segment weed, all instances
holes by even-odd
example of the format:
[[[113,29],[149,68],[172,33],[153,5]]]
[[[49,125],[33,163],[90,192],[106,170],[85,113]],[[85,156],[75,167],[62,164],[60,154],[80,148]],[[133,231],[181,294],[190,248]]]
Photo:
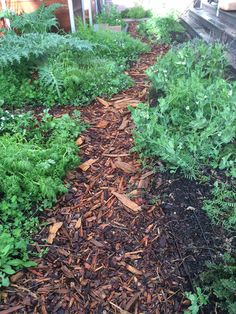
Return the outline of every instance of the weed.
[[[207,304],[208,300],[208,296],[204,294],[203,293],[200,287],[197,287],[196,289],[196,293],[194,293],[186,292],[185,295],[191,302],[191,306],[183,313],[187,314],[198,314],[201,307]]]

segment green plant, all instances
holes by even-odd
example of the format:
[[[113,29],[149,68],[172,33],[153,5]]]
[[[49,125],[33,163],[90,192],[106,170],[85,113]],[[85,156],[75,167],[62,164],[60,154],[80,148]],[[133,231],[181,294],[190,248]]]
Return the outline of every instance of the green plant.
[[[136,126],[135,134],[135,150],[139,152],[142,157],[146,157],[159,158],[167,164],[168,168],[172,171],[179,169],[187,176],[197,178],[207,165],[216,168],[221,168],[233,174],[235,155],[231,149],[231,156],[227,151],[226,147],[230,149],[232,140],[234,139],[236,131],[236,113],[234,104],[235,86],[228,83],[222,79],[216,79],[214,83],[210,83],[210,81],[200,79],[193,74],[188,80],[179,80],[169,88],[169,94],[164,98],[160,99],[158,107],[150,108],[145,105],[140,105],[136,110],[132,110],[132,116]],[[217,87],[218,94],[214,93]],[[223,157],[225,161],[224,165],[222,162]]]
[[[130,61],[135,61],[141,53],[147,52],[151,49],[147,45],[139,40],[132,38],[129,34],[122,32],[114,32],[107,30],[101,30],[96,32],[92,29],[83,25],[80,20],[78,23],[78,30],[76,35],[82,40],[88,41],[97,46],[93,51],[94,53],[102,58],[108,58],[114,60],[121,65],[127,65]]]
[[[32,62],[34,64],[38,60],[42,58],[47,58],[49,54],[54,55],[56,52],[59,53],[64,49],[69,47],[71,50],[78,51],[91,49],[92,47],[88,42],[82,41],[76,38],[69,35],[64,36],[56,34],[50,33],[33,33],[25,34],[18,36],[15,34],[10,33],[0,38],[0,68],[2,69],[8,66],[12,65],[19,64],[24,61]]]
[[[204,79],[213,80],[216,78],[224,76],[226,70],[227,64],[224,47],[219,43],[208,44],[202,41],[197,39],[172,48],[161,58],[158,59],[155,65],[149,68],[147,72],[155,91],[168,92],[169,85],[175,84],[176,81],[187,79],[193,75],[197,76]]]
[[[232,314],[236,313],[236,296],[235,292],[236,282],[236,261],[234,257],[229,255],[230,254],[225,254],[223,263],[214,264],[208,263],[208,270],[201,274],[200,279],[201,285],[203,285],[208,294],[210,294],[213,299],[215,299],[218,308],[219,307],[227,313]]]
[[[148,37],[150,41],[168,44],[171,44],[176,38],[177,40],[180,35],[180,34],[184,32],[185,30],[179,22],[177,18],[176,19],[173,15],[169,15],[169,16],[153,18],[143,22],[139,25],[138,30],[141,36],[146,37]]]
[[[9,11],[5,12],[2,17],[7,17],[10,21],[11,28],[19,33],[43,33],[51,31],[52,27],[58,29],[58,21],[54,13],[58,8],[62,7],[62,5],[57,3],[47,6],[43,2],[38,9],[31,13],[24,13],[19,15],[13,12]]]
[[[208,296],[204,294],[203,293],[200,287],[197,287],[196,289],[196,293],[186,292],[185,295],[191,302],[191,304],[188,310],[184,311],[185,314],[198,314],[201,307],[207,304],[208,300]]]
[[[121,13],[118,11],[116,6],[111,4],[107,5],[104,5],[101,12],[96,17],[96,23],[101,24],[107,24],[112,26],[116,25],[120,25],[124,28],[125,24],[122,19]]]
[[[138,19],[145,18],[149,18],[153,15],[152,14],[151,10],[146,10],[141,6],[137,6],[130,8],[126,9],[121,12],[121,16],[124,18]]]
[[[236,132],[236,113],[235,109],[236,85],[228,82],[223,79],[226,64],[222,46],[218,44],[208,46],[198,41],[191,44],[182,45],[178,50],[174,49],[168,52],[163,58],[158,60],[156,65],[148,70],[155,96],[163,98],[155,99],[151,102],[158,107],[151,108],[143,104],[131,112],[136,126],[135,136],[136,144],[136,150],[145,158],[161,158],[172,172],[180,169],[187,176],[198,177],[206,167],[210,167],[227,171],[230,176],[235,176],[235,161],[236,152],[232,145]]]
[[[224,228],[230,230],[234,230],[236,226],[236,194],[235,181],[230,185],[228,184],[220,183],[216,181],[213,188],[211,192],[211,199],[205,200],[203,206],[203,208],[206,212],[209,217],[217,224],[222,224]]]
[[[73,116],[64,115],[59,118],[54,118],[47,112],[36,117],[29,113],[16,113],[4,112],[3,109],[0,113],[1,128],[0,141],[0,174],[2,179],[0,185],[0,285],[4,286],[8,284],[8,276],[23,267],[33,266],[34,264],[29,261],[29,257],[28,247],[31,241],[32,233],[36,231],[38,226],[38,211],[52,206],[56,200],[58,194],[63,193],[67,191],[67,187],[63,181],[63,177],[67,171],[79,164],[78,151],[78,147],[75,142],[75,138],[80,134],[84,127],[80,122],[79,113],[74,111]]]

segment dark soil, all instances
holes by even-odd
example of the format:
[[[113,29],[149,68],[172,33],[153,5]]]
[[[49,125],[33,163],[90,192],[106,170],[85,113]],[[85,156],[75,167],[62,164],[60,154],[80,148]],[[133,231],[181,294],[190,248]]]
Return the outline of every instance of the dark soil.
[[[155,46],[150,53],[143,54],[138,62],[128,71],[135,81],[135,86],[115,96],[109,101],[99,99],[89,106],[81,109],[82,118],[89,122],[91,126],[80,139],[82,162],[90,161],[90,165],[87,169],[84,164],[67,175],[65,182],[70,184],[70,190],[58,202],[53,210],[48,210],[41,218],[46,225],[35,238],[37,243],[33,246],[36,251],[47,249],[47,254],[37,259],[38,267],[17,273],[11,277],[11,286],[1,292],[0,314],[14,313],[99,314],[119,313],[123,314],[182,313],[189,303],[184,297],[183,292],[192,288],[193,280],[205,267],[205,262],[209,260],[216,261],[223,248],[224,237],[220,229],[213,227],[201,208],[203,199],[210,193],[207,186],[176,176],[158,173],[143,169],[139,163],[138,156],[130,152],[133,145],[132,133],[133,125],[131,121],[128,106],[136,106],[138,102],[148,100],[149,83],[144,71],[155,62],[156,58],[168,50],[167,46]],[[48,244],[49,227],[59,222],[63,224],[56,234],[52,244]],[[135,37],[135,24],[131,24],[130,30]],[[205,313],[213,313],[208,308]],[[127,196],[132,203],[127,203]]]

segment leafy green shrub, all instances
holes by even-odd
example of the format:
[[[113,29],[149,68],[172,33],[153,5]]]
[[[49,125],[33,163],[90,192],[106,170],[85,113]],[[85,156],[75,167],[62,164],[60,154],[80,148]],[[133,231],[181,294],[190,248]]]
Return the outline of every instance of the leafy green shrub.
[[[96,48],[94,49],[94,53],[103,58],[107,58],[115,60],[118,64],[125,65],[131,61],[135,61],[141,53],[147,52],[151,49],[147,45],[139,40],[133,38],[128,34],[124,32],[114,32],[107,30],[101,30],[96,32],[90,28],[85,26],[79,22],[77,36],[82,40],[88,41],[92,43],[92,44],[96,44]]]
[[[117,6],[110,4],[108,5],[104,5],[101,12],[96,17],[96,23],[101,24],[107,24],[112,26],[116,25],[120,25],[124,28],[125,24],[122,19],[121,13],[117,10]]]
[[[74,139],[80,134],[84,127],[80,122],[79,113],[75,112],[73,118],[66,114],[59,118],[55,119],[46,112],[37,119],[29,113],[20,115],[2,111],[1,110],[0,115],[1,126],[0,147],[1,152],[0,159],[0,174],[2,179],[0,185],[0,238],[1,242],[0,249],[0,285],[8,285],[7,275],[11,275],[17,270],[23,267],[33,265],[28,262],[29,255],[27,250],[32,232],[35,231],[38,224],[37,218],[37,211],[46,208],[50,208],[56,200],[57,195],[66,191],[67,189],[62,179],[67,171],[79,164],[78,149]]]
[[[236,313],[236,297],[235,293],[236,281],[236,261],[234,257],[229,255],[230,254],[225,254],[223,263],[216,264],[212,264],[208,263],[208,270],[201,274],[201,285],[204,285],[204,289],[215,299],[218,306],[227,313],[232,314]]]
[[[168,15],[170,16],[153,18],[143,22],[139,25],[138,30],[141,36],[149,38],[151,41],[160,43],[171,44],[176,36],[177,38],[179,37],[175,35],[179,35],[185,31],[185,30],[179,22],[173,15]]]
[[[230,172],[234,165],[232,161],[235,156],[228,156],[225,149],[235,137],[236,129],[236,116],[235,105],[232,95],[236,95],[235,84],[233,86],[222,79],[216,79],[213,84],[206,80],[199,79],[198,76],[193,75],[188,79],[178,81],[169,88],[169,92],[166,97],[161,99],[158,107],[154,108],[150,108],[145,105],[139,106],[137,110],[132,110],[132,116],[136,126],[135,137],[135,149],[145,157],[159,158],[168,164],[168,166],[173,172],[180,168],[186,176],[197,177],[207,164],[215,168],[220,167]],[[221,159],[226,159],[223,165]]]
[[[236,130],[236,112],[234,103],[236,95],[236,85],[226,82],[223,77],[226,66],[222,45],[216,44],[211,46],[198,41],[192,44],[187,43],[177,50],[171,50],[148,71],[152,84],[152,88],[157,94],[166,96],[159,99],[159,104],[155,109],[144,105],[133,111],[133,118],[136,125],[136,149],[144,157],[160,158],[167,163],[171,170],[175,171],[179,168],[188,176],[196,177],[206,166],[228,171],[231,176],[235,176],[235,152],[232,148],[231,142],[235,138]]]
[[[54,14],[55,10],[56,10],[62,6],[61,4],[55,3],[46,7],[43,2],[38,9],[31,13],[24,13],[19,15],[14,12],[9,11],[5,12],[3,16],[9,19],[10,21],[11,28],[15,30],[19,33],[43,33],[51,31],[52,28],[58,28],[58,21]]]
[[[126,9],[121,12],[121,16],[124,18],[138,19],[145,18],[149,18],[153,15],[152,14],[151,10],[146,10],[141,6],[137,6],[130,8]]]
[[[204,201],[203,208],[206,212],[209,217],[217,224],[223,224],[224,228],[230,230],[230,229],[235,230],[236,224],[236,193],[235,182],[232,182],[232,185],[225,184],[216,182],[211,192],[212,194],[211,199]],[[235,161],[236,154],[235,152],[234,159]]]
[[[218,43],[211,43],[213,44],[206,43],[200,40],[194,40],[170,49],[162,58],[159,58],[154,66],[149,68],[147,72],[153,87],[157,91],[167,92],[170,85],[174,84],[176,81],[188,79],[193,73],[200,78],[204,78],[212,80],[216,77],[223,77],[226,70],[227,62],[225,56],[224,47]]]

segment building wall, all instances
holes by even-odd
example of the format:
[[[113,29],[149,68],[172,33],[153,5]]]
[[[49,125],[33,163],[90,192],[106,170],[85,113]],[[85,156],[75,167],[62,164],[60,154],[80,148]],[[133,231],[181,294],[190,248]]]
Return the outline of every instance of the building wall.
[[[7,6],[9,9],[14,11],[19,14],[24,12],[25,13],[30,13],[34,11],[39,7],[41,3],[45,3],[46,5],[50,5],[54,3],[59,3],[63,5],[64,6],[56,10],[56,15],[59,21],[61,27],[66,31],[70,31],[70,23],[68,7],[67,0],[48,0],[44,1],[36,0],[6,0]],[[0,3],[0,11],[2,10],[1,5]]]

